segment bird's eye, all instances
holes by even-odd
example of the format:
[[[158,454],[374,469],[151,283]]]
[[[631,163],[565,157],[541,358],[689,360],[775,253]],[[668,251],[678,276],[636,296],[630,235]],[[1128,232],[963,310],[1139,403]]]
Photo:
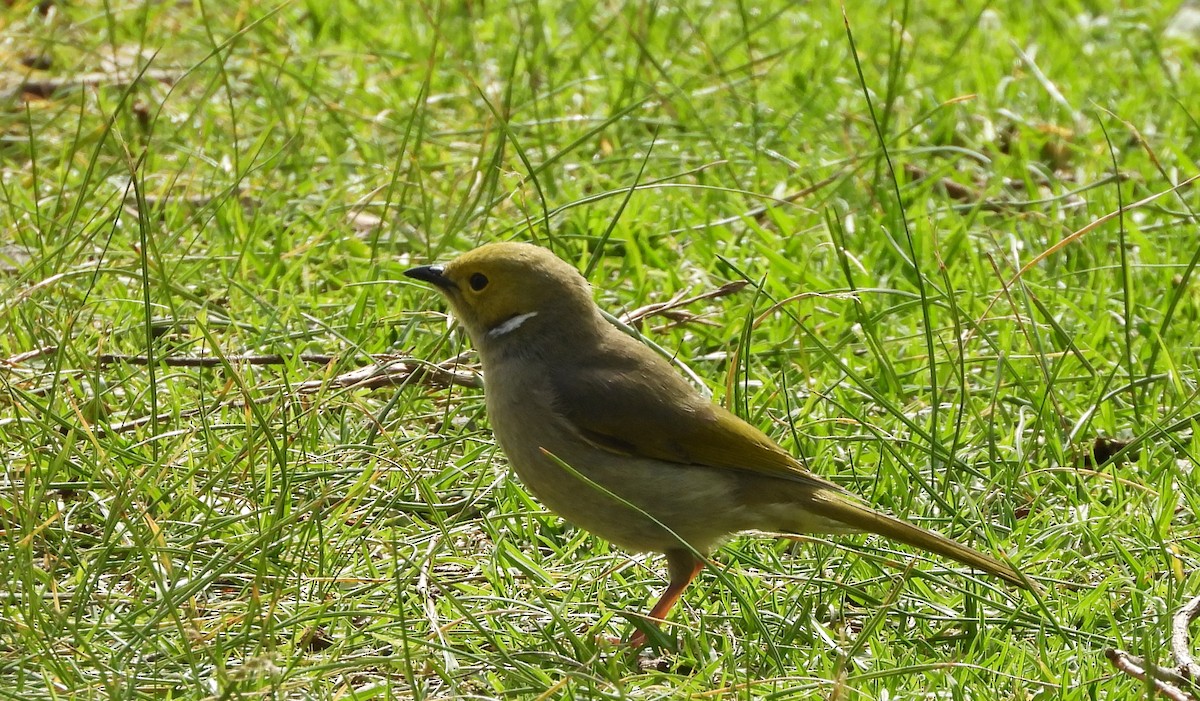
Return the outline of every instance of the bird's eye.
[[[481,273],[473,273],[469,279],[469,284],[473,291],[480,291],[488,285],[489,281],[487,277]]]

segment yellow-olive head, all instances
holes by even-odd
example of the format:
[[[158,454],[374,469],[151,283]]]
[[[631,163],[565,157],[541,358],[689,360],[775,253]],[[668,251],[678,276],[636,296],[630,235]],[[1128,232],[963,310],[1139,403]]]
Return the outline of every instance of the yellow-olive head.
[[[463,254],[447,264],[417,267],[406,271],[405,276],[433,284],[446,296],[455,315],[483,355],[512,343],[528,348],[532,344],[564,340],[596,328],[597,321],[604,322],[593,300],[590,286],[578,271],[545,248],[523,243],[506,242],[488,244]]]

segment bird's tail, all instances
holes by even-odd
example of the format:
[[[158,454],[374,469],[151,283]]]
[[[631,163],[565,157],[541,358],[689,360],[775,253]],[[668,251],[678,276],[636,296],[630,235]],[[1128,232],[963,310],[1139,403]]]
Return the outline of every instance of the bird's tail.
[[[849,526],[856,530],[876,533],[907,545],[947,557],[974,568],[984,571],[1019,587],[1030,589],[1036,587],[1010,565],[949,538],[880,512],[832,489],[815,489],[809,496],[809,506],[815,515]]]

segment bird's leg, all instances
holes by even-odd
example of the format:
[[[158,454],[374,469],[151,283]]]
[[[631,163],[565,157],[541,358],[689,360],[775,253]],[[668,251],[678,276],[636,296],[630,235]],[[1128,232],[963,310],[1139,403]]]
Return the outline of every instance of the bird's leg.
[[[704,560],[697,558],[690,550],[674,549],[666,551],[669,579],[669,584],[649,613],[648,618],[656,625],[663,620],[676,603],[687,586],[705,566]],[[637,630],[630,639],[629,645],[637,650],[646,645],[647,637],[643,631]]]

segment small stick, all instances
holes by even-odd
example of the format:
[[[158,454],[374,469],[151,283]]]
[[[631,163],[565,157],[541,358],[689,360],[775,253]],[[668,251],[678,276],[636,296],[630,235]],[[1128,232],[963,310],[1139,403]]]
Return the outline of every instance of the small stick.
[[[979,192],[967,186],[946,177],[938,179],[937,183],[951,199],[964,202],[979,202],[984,199]],[[928,179],[931,175],[929,171],[919,166],[905,163],[903,167],[904,172],[916,181],[922,181]]]
[[[1192,680],[1200,680],[1200,665],[1195,660],[1190,651],[1189,625],[1200,615],[1200,596],[1197,596],[1180,608],[1173,618],[1172,625],[1171,647],[1174,658],[1184,675]]]
[[[332,378],[306,381],[292,388],[298,394],[310,394],[327,387],[375,389],[408,384],[415,382],[440,387],[455,385],[476,388],[483,387],[479,375],[469,370],[456,369],[463,362],[464,356],[460,355],[438,364],[431,364],[412,359],[398,358],[388,363],[363,367]],[[193,408],[175,413],[169,412],[157,415],[158,422],[189,418],[217,409],[245,407],[247,403],[241,399],[222,403],[209,409]],[[131,431],[150,423],[155,417],[144,416],[99,430],[103,433],[114,434]],[[255,404],[273,401],[279,392],[273,392],[265,396],[253,399]],[[201,366],[211,366],[210,358],[179,358],[175,360],[205,360]],[[269,360],[274,356],[244,356]],[[312,360],[322,356],[307,356]]]
[[[657,315],[663,315],[670,316],[669,312],[696,302],[708,299],[714,299],[733,294],[744,288],[749,283],[743,280],[736,280],[722,285],[712,290],[691,297],[683,298],[682,293],[667,301],[650,304],[622,314],[620,318],[625,324],[635,326],[645,319]]]
[[[1114,667],[1119,671],[1143,682],[1147,681],[1164,697],[1173,701],[1196,701],[1193,697],[1159,677],[1165,672],[1169,675],[1175,674],[1153,665],[1147,665],[1142,659],[1118,649],[1110,648],[1105,651],[1105,656]]]
[[[11,367],[43,356],[54,354],[58,350],[58,346],[52,345],[38,348],[15,355],[5,359],[0,359],[0,363]]]
[[[221,367],[227,362],[232,365],[236,364],[257,365],[283,365],[289,360],[286,356],[279,354],[270,355],[256,355],[232,356],[224,358],[209,356],[198,357],[190,356],[166,356],[153,359],[155,363],[171,367]],[[148,356],[113,354],[102,354],[96,359],[100,365],[123,364],[146,366],[150,361]],[[297,358],[303,363],[328,364],[336,361],[339,356],[310,354],[302,354]]]
[[[151,69],[140,73],[136,71],[79,73],[68,77],[25,80],[16,85],[12,93],[17,96],[26,95],[44,99],[48,99],[59,91],[74,88],[106,86],[124,88],[136,80],[165,82],[172,85],[184,75],[184,71],[164,69]]]

